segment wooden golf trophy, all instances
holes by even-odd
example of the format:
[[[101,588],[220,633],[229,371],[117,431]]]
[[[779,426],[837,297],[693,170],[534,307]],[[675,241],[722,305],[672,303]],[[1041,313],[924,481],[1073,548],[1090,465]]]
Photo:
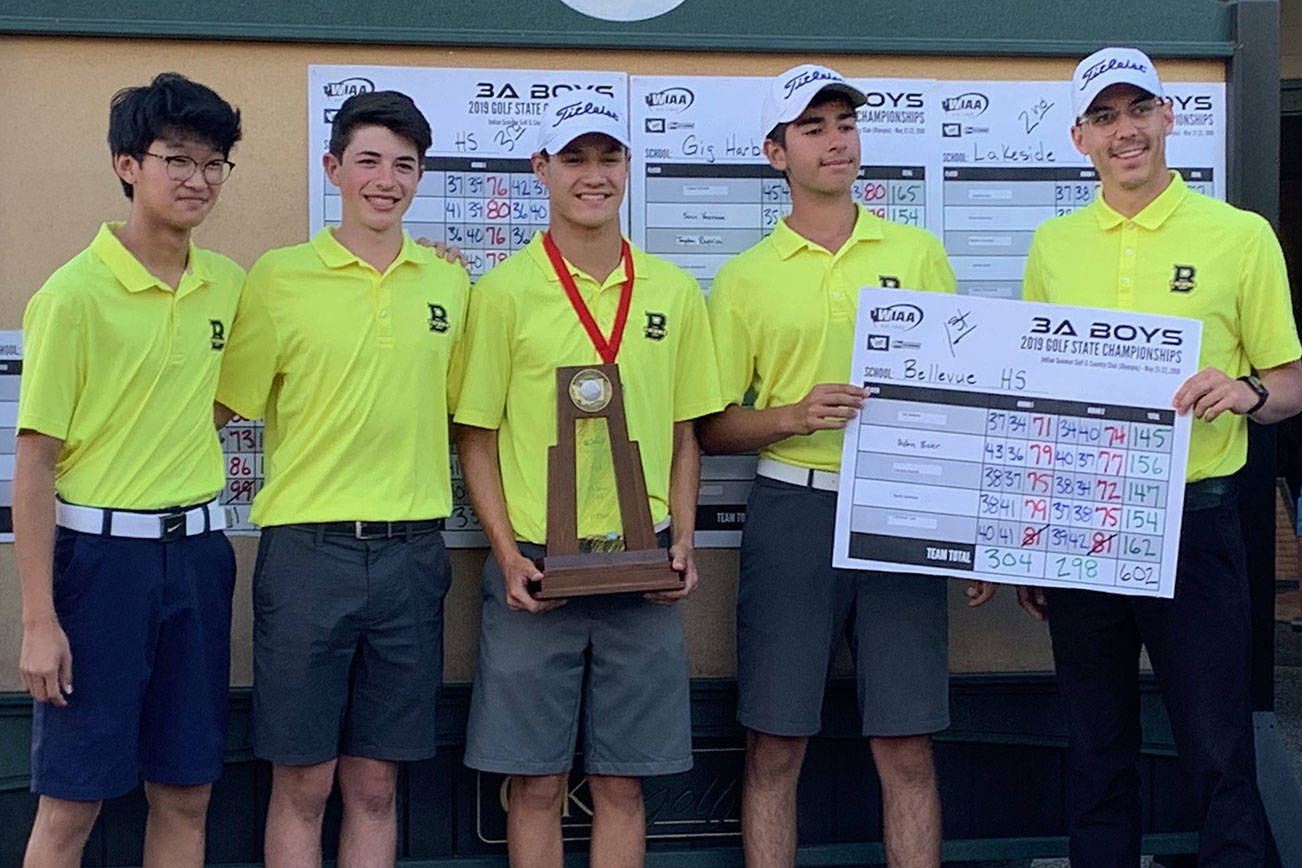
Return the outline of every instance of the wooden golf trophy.
[[[530,591],[538,600],[610,593],[676,590],[685,587],[682,576],[671,569],[666,550],[657,546],[638,445],[629,439],[621,385],[616,364],[559,367],[557,371],[557,444],[549,448],[546,554],[540,565],[545,577],[531,584]],[[581,553],[577,534],[576,481],[576,422],[581,419],[605,418],[608,431],[625,551]]]

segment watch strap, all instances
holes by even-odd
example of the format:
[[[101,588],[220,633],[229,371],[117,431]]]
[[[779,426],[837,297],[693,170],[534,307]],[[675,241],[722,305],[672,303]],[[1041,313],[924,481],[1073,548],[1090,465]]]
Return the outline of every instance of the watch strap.
[[[1242,415],[1249,416],[1255,413],[1263,407],[1269,396],[1269,392],[1263,383],[1255,375],[1244,375],[1237,379],[1247,384],[1257,393],[1258,399],[1256,403]]]

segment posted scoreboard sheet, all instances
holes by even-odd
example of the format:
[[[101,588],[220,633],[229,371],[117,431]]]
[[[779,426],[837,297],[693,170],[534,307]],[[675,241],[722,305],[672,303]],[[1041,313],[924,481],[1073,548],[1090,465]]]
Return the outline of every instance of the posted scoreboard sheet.
[[[16,434],[16,425],[22,365],[22,334],[20,330],[2,330],[0,334],[0,542],[13,542],[12,505],[13,501],[12,484],[15,466]]]
[[[1098,177],[1087,158],[1077,151],[1070,138],[1071,117],[1070,83],[1063,81],[991,82],[987,81],[947,82],[937,82],[934,139],[938,144],[942,193],[938,196],[942,239],[956,274],[959,294],[1020,299],[1024,260],[1035,228],[1045,220],[1087,206],[1098,193]],[[1191,188],[1219,199],[1225,197],[1225,86],[1219,83],[1166,83],[1176,123],[1166,142],[1168,166],[1179,171]]]
[[[1191,418],[1174,414],[1170,398],[1197,368],[1202,323],[1184,318],[867,287],[861,291],[852,378],[871,392],[860,415],[845,432],[832,562],[839,567],[934,574],[1018,584],[1076,588],[1169,598],[1173,596]]]
[[[649,252],[670,260],[694,275],[706,291],[723,261],[759,242],[790,209],[789,189],[782,174],[770,167],[762,151],[766,131],[760,129],[759,112],[771,80],[759,77],[714,77],[632,76],[629,91],[633,149],[629,196],[633,200],[631,236]],[[940,188],[935,166],[938,153],[928,120],[935,117],[934,81],[909,79],[851,79],[869,98],[858,114],[862,166],[853,187],[853,198],[884,219],[940,230],[936,208]]]

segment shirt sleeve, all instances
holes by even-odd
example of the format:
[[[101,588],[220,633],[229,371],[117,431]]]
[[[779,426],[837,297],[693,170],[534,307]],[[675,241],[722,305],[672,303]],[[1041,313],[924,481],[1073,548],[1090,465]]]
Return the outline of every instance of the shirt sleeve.
[[[265,269],[255,264],[245,284],[231,329],[230,337],[224,350],[216,400],[246,418],[255,419],[263,417],[274,380],[281,367],[281,350],[279,334],[269,305],[268,294],[269,279]]]
[[[63,440],[67,438],[86,378],[86,368],[84,322],[72,305],[59,297],[58,293],[43,289],[30,300],[23,317],[23,363],[16,429],[33,431]]]
[[[726,265],[715,277],[711,287],[707,308],[717,364],[717,376],[723,405],[741,404],[752,383],[755,366],[755,351],[747,323],[734,302],[734,297],[739,290],[737,281],[732,276]]]
[[[675,361],[674,406],[674,422],[698,418],[721,410],[725,405],[721,397],[715,349],[703,296],[695,280],[688,276],[685,281],[686,302],[683,307],[682,333]]]
[[[514,303],[490,282],[484,279],[471,291],[465,333],[461,342],[464,346],[460,370],[461,386],[454,419],[459,424],[494,430],[499,428],[503,418],[512,369],[511,336],[514,330]]]
[[[1040,244],[1040,236],[1038,231],[1032,240],[1025,264],[1022,291],[1022,299],[1028,301],[1049,302],[1041,261]]]
[[[459,274],[456,292],[458,316],[454,328],[454,341],[446,374],[446,393],[448,414],[456,413],[464,378],[466,360],[465,356],[468,345],[466,337],[467,320],[469,304],[469,276],[464,268],[458,268]]]
[[[1297,360],[1302,354],[1293,314],[1287,270],[1279,243],[1269,223],[1257,215],[1253,215],[1257,231],[1245,249],[1237,295],[1240,340],[1250,363],[1258,370],[1275,367]]]

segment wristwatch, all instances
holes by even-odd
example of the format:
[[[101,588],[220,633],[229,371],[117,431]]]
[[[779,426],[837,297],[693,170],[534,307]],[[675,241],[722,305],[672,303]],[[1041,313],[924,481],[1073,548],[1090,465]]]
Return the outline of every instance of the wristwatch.
[[[1255,413],[1263,407],[1269,396],[1269,391],[1256,375],[1245,375],[1237,379],[1249,385],[1258,396],[1257,402],[1249,409],[1241,415],[1249,416]]]

